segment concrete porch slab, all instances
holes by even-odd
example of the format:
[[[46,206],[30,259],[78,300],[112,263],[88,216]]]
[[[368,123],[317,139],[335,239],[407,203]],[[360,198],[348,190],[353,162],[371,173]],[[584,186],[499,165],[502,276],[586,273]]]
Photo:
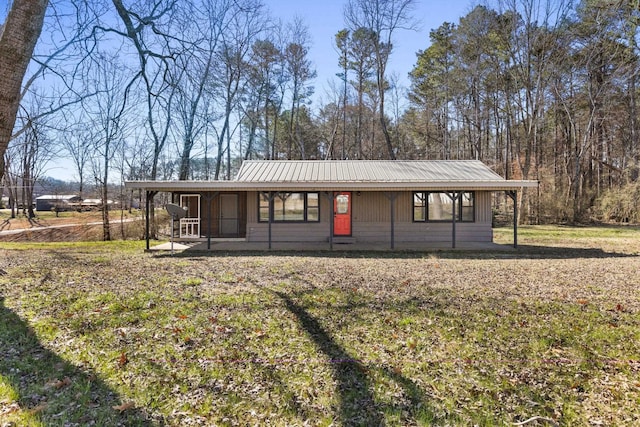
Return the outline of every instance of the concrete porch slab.
[[[424,242],[396,243],[393,251],[388,243],[383,242],[371,243],[360,242],[345,244],[334,243],[332,249],[328,242],[273,242],[270,250],[267,242],[227,241],[212,240],[209,250],[207,242],[194,242],[189,244],[181,243],[174,243],[174,251],[200,252],[205,251],[230,252],[271,252],[275,251],[298,252],[328,251],[339,252],[377,251],[382,252],[404,251],[411,252],[452,251],[493,251],[497,252],[514,251],[512,246],[498,244],[491,242],[468,242],[456,244],[456,248],[452,248],[450,242]],[[170,242],[150,247],[150,251],[170,251]]]
[[[161,244],[150,247],[149,251],[171,251],[171,242],[167,242]],[[183,251],[191,248],[192,244],[186,244],[177,242],[173,242],[173,250],[176,251]]]

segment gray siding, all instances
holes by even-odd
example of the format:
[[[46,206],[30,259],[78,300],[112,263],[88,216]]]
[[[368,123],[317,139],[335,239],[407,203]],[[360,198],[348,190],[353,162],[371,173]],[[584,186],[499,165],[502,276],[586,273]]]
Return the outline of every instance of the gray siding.
[[[395,239],[396,242],[450,242],[452,238],[452,223],[395,223],[394,229]],[[391,236],[390,231],[390,223],[354,223],[353,228],[353,236],[360,242],[382,242],[390,241]],[[456,241],[461,242],[491,242],[493,237],[491,224],[471,223],[456,223]]]
[[[352,208],[352,235],[358,242],[390,242],[390,220],[391,216],[390,203],[385,193],[379,192],[354,192]],[[395,242],[450,242],[452,237],[452,224],[431,222],[423,223],[412,221],[413,201],[413,192],[398,192],[395,204]],[[318,242],[327,240],[330,232],[329,218],[333,217],[328,199],[321,192],[320,213],[320,223],[272,223],[272,241],[301,241]],[[491,193],[477,191],[475,203],[475,223],[456,223],[456,242],[490,242],[493,238],[491,223]],[[257,222],[257,192],[247,192],[247,241],[268,241],[268,224]]]

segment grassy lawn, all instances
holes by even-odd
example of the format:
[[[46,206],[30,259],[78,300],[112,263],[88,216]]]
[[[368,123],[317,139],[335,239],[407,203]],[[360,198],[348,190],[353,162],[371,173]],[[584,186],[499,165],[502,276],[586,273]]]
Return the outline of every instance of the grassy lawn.
[[[640,229],[629,227],[524,227],[520,235],[521,248],[516,252],[486,253],[443,252],[431,253],[184,254],[143,254],[143,242],[52,244],[0,244],[0,425],[54,426],[181,425],[482,425],[556,425],[640,425]],[[496,241],[510,242],[510,228],[496,230]]]

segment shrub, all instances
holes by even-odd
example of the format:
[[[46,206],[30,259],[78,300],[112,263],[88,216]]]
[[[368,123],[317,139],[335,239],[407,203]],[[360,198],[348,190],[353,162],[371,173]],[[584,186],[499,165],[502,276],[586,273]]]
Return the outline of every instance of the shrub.
[[[634,182],[616,189],[612,189],[603,194],[598,201],[597,206],[598,213],[602,220],[607,221],[636,223],[640,223],[640,210],[637,209],[640,205],[640,182]]]

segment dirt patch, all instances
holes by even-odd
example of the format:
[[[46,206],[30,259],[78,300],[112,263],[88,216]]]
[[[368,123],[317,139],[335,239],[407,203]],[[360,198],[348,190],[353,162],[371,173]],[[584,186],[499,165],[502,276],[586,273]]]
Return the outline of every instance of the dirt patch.
[[[99,239],[102,232],[102,225],[78,225],[74,226],[61,228],[51,228],[31,230],[26,230],[17,234],[0,235],[0,241],[9,242],[58,242],[89,241]]]
[[[3,209],[0,213],[0,231],[5,231],[21,229],[26,229],[38,227],[44,227],[74,224],[84,224],[103,220],[100,212],[84,212],[80,213],[74,212],[62,212],[57,216],[51,212],[39,212],[36,217],[30,219],[21,213],[14,218],[10,218],[10,211]],[[112,212],[111,218],[116,219],[116,212]],[[121,216],[117,211],[117,217]]]
[[[103,240],[103,226],[100,224],[86,225],[74,225],[61,227],[57,227],[28,229],[17,233],[0,235],[0,242],[82,242]],[[119,239],[126,240],[143,238],[144,223],[137,221],[122,224],[119,223],[111,224],[110,230],[112,239]]]
[[[101,212],[62,212],[57,216],[53,213],[44,212],[39,214],[37,218],[29,219],[22,215],[10,219],[9,211],[3,209],[0,213],[0,242],[70,242],[103,240],[102,217]],[[144,219],[139,212],[130,213],[128,212],[112,211],[110,215],[112,239],[141,239],[144,235]],[[123,225],[119,224],[122,219],[124,221]]]

